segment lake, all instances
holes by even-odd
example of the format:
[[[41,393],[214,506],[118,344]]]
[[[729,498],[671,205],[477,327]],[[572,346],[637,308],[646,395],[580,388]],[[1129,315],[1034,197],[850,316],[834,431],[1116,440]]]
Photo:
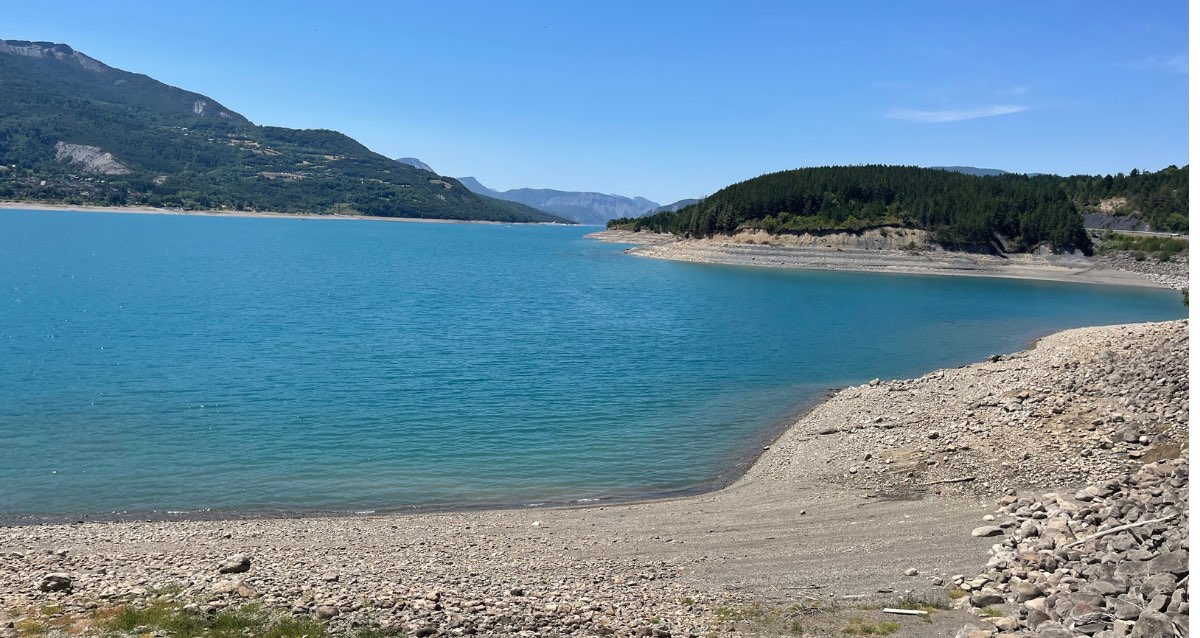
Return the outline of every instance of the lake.
[[[791,417],[833,388],[880,378],[911,377],[1022,348],[1041,335],[1071,327],[1186,317],[1177,291],[979,278],[762,270],[627,257],[620,246],[582,239],[592,228],[18,211],[0,211],[0,513],[10,516],[155,511],[362,510],[545,504],[661,495],[703,489],[729,479]]]

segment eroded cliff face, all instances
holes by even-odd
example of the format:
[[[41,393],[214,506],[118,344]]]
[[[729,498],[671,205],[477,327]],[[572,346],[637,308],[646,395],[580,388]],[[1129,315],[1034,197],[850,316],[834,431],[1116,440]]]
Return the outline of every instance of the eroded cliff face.
[[[55,147],[55,157],[57,161],[70,163],[86,174],[123,175],[131,173],[129,169],[118,161],[109,153],[98,147],[78,144],[74,144],[58,141]]]
[[[792,247],[841,248],[872,250],[940,250],[940,247],[930,241],[928,232],[918,229],[892,228],[879,228],[856,233],[845,232],[817,234],[794,234],[788,233],[772,234],[762,230],[745,229],[729,236],[722,236],[713,240],[745,244],[757,244]]]

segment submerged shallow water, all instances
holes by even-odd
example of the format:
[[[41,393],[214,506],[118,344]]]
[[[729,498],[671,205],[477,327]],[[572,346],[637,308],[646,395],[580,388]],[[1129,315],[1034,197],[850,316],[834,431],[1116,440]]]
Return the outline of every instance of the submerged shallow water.
[[[5,211],[0,217],[0,512],[8,515],[154,510],[357,509],[555,502],[691,490],[726,476],[789,416],[829,388],[880,378],[907,377],[1025,347],[1039,335],[1070,327],[1185,317],[1178,292],[996,279],[763,270],[669,262],[625,256],[621,246],[582,239],[584,228]]]

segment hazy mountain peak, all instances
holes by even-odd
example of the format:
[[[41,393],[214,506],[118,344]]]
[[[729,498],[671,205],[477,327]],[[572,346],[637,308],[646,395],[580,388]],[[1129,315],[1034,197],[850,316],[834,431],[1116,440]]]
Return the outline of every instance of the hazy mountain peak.
[[[436,173],[429,165],[414,157],[406,157],[402,158],[398,158],[397,161],[419,169],[425,170]]]
[[[545,212],[569,218],[583,224],[603,225],[610,219],[639,216],[658,206],[656,202],[640,197],[631,197],[593,192],[562,191],[553,189],[522,188],[499,191],[484,186],[475,177],[460,177],[459,181],[468,189],[478,194],[524,204]]]

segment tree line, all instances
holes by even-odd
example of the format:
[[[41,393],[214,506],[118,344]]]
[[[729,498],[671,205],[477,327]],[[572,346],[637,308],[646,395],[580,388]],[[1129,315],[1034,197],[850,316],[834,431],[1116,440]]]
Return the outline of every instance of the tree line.
[[[1136,172],[1116,177],[1021,175],[976,176],[951,171],[905,166],[866,165],[805,168],[772,173],[734,184],[680,210],[611,221],[609,227],[670,233],[687,237],[706,237],[754,227],[776,233],[860,231],[872,228],[896,226],[929,230],[936,242],[949,247],[986,249],[1002,236],[1014,250],[1028,250],[1044,243],[1060,250],[1089,249],[1090,242],[1083,227],[1078,202],[1098,204],[1101,200],[1124,195],[1130,200],[1128,207],[1142,206],[1160,224],[1178,223],[1180,212],[1186,229],[1187,168],[1171,167],[1157,173]]]

